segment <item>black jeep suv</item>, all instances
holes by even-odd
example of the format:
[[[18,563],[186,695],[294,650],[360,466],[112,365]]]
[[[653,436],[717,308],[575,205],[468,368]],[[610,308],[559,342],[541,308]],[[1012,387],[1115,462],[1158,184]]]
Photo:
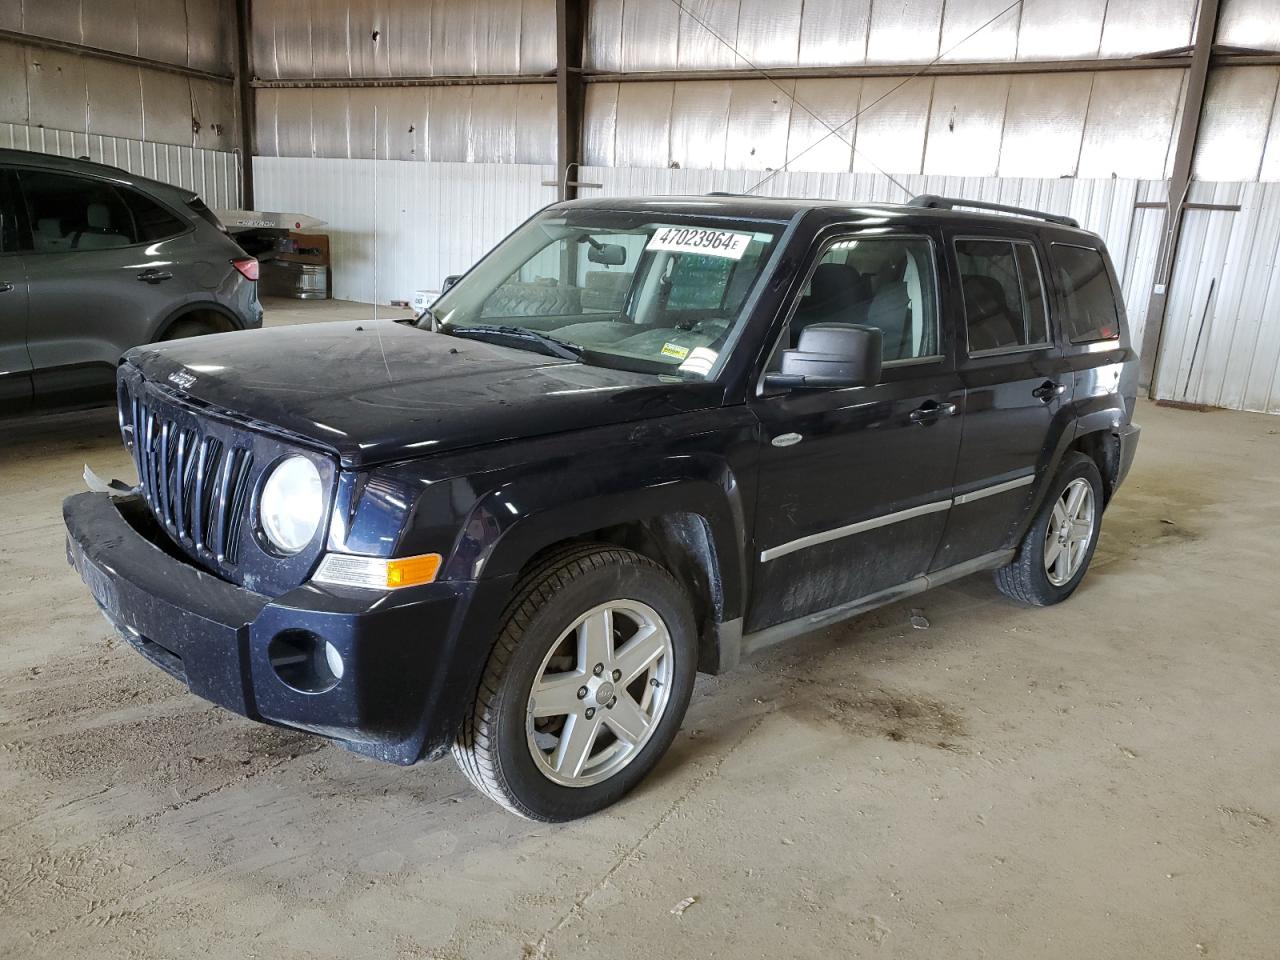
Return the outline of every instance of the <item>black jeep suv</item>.
[[[1101,240],[1067,218],[928,197],[903,206],[711,196],[569,202],[540,211],[462,277],[418,322],[333,323],[219,335],[131,350],[118,371],[119,418],[139,483],[67,499],[68,555],[109,619],[138,651],[203,697],[254,719],[317,733],[361,753],[404,765],[451,751],[475,786],[519,815],[548,821],[575,818],[615,802],[649,771],[674,739],[698,672],[725,671],[747,653],[977,571],[993,570],[1000,590],[1019,602],[1042,605],[1065,600],[1081,582],[1097,542],[1102,514],[1134,457],[1136,364],[1113,269]]]

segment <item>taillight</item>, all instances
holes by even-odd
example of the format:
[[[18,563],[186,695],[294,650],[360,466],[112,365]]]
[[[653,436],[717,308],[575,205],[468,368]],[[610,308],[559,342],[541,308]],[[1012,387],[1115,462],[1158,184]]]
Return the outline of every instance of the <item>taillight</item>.
[[[257,258],[244,258],[236,259],[232,261],[233,266],[248,280],[256,282],[259,278],[259,263]]]

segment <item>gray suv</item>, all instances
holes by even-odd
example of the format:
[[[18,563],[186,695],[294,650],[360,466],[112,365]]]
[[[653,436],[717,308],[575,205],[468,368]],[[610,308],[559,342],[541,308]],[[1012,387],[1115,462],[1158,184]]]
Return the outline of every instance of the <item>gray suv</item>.
[[[16,150],[0,149],[0,415],[20,413],[32,406],[88,405],[113,398],[116,366],[122,353],[136,345],[209,333],[260,327],[263,317],[256,286],[258,264],[233,241],[196,193],[101,164]]]

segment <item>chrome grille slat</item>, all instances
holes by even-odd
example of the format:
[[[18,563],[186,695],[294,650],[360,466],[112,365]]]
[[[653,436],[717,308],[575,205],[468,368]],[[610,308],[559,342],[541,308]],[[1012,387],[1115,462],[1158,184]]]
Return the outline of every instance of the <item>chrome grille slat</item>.
[[[231,440],[205,434],[199,423],[191,427],[191,418],[177,411],[169,413],[163,400],[138,390],[125,406],[131,421],[132,452],[142,494],[157,520],[180,542],[199,556],[223,566],[234,566],[238,560],[238,545],[250,491],[254,458],[250,450]]]

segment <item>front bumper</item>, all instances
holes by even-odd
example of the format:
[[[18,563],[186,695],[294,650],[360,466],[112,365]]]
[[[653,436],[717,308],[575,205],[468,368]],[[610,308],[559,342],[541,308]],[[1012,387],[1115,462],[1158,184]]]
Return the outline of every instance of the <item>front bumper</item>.
[[[64,502],[68,557],[112,625],[146,658],[188,685],[194,694],[252,719],[317,733],[358,752],[405,765],[446,751],[472,698],[490,648],[509,579],[463,583],[443,582],[386,594],[304,585],[273,599],[222,580],[177,555],[139,497],[115,499],[106,494],[85,493]],[[285,631],[304,631],[334,645],[344,660],[342,676],[332,688],[315,694],[285,684],[267,652],[273,638]]]

